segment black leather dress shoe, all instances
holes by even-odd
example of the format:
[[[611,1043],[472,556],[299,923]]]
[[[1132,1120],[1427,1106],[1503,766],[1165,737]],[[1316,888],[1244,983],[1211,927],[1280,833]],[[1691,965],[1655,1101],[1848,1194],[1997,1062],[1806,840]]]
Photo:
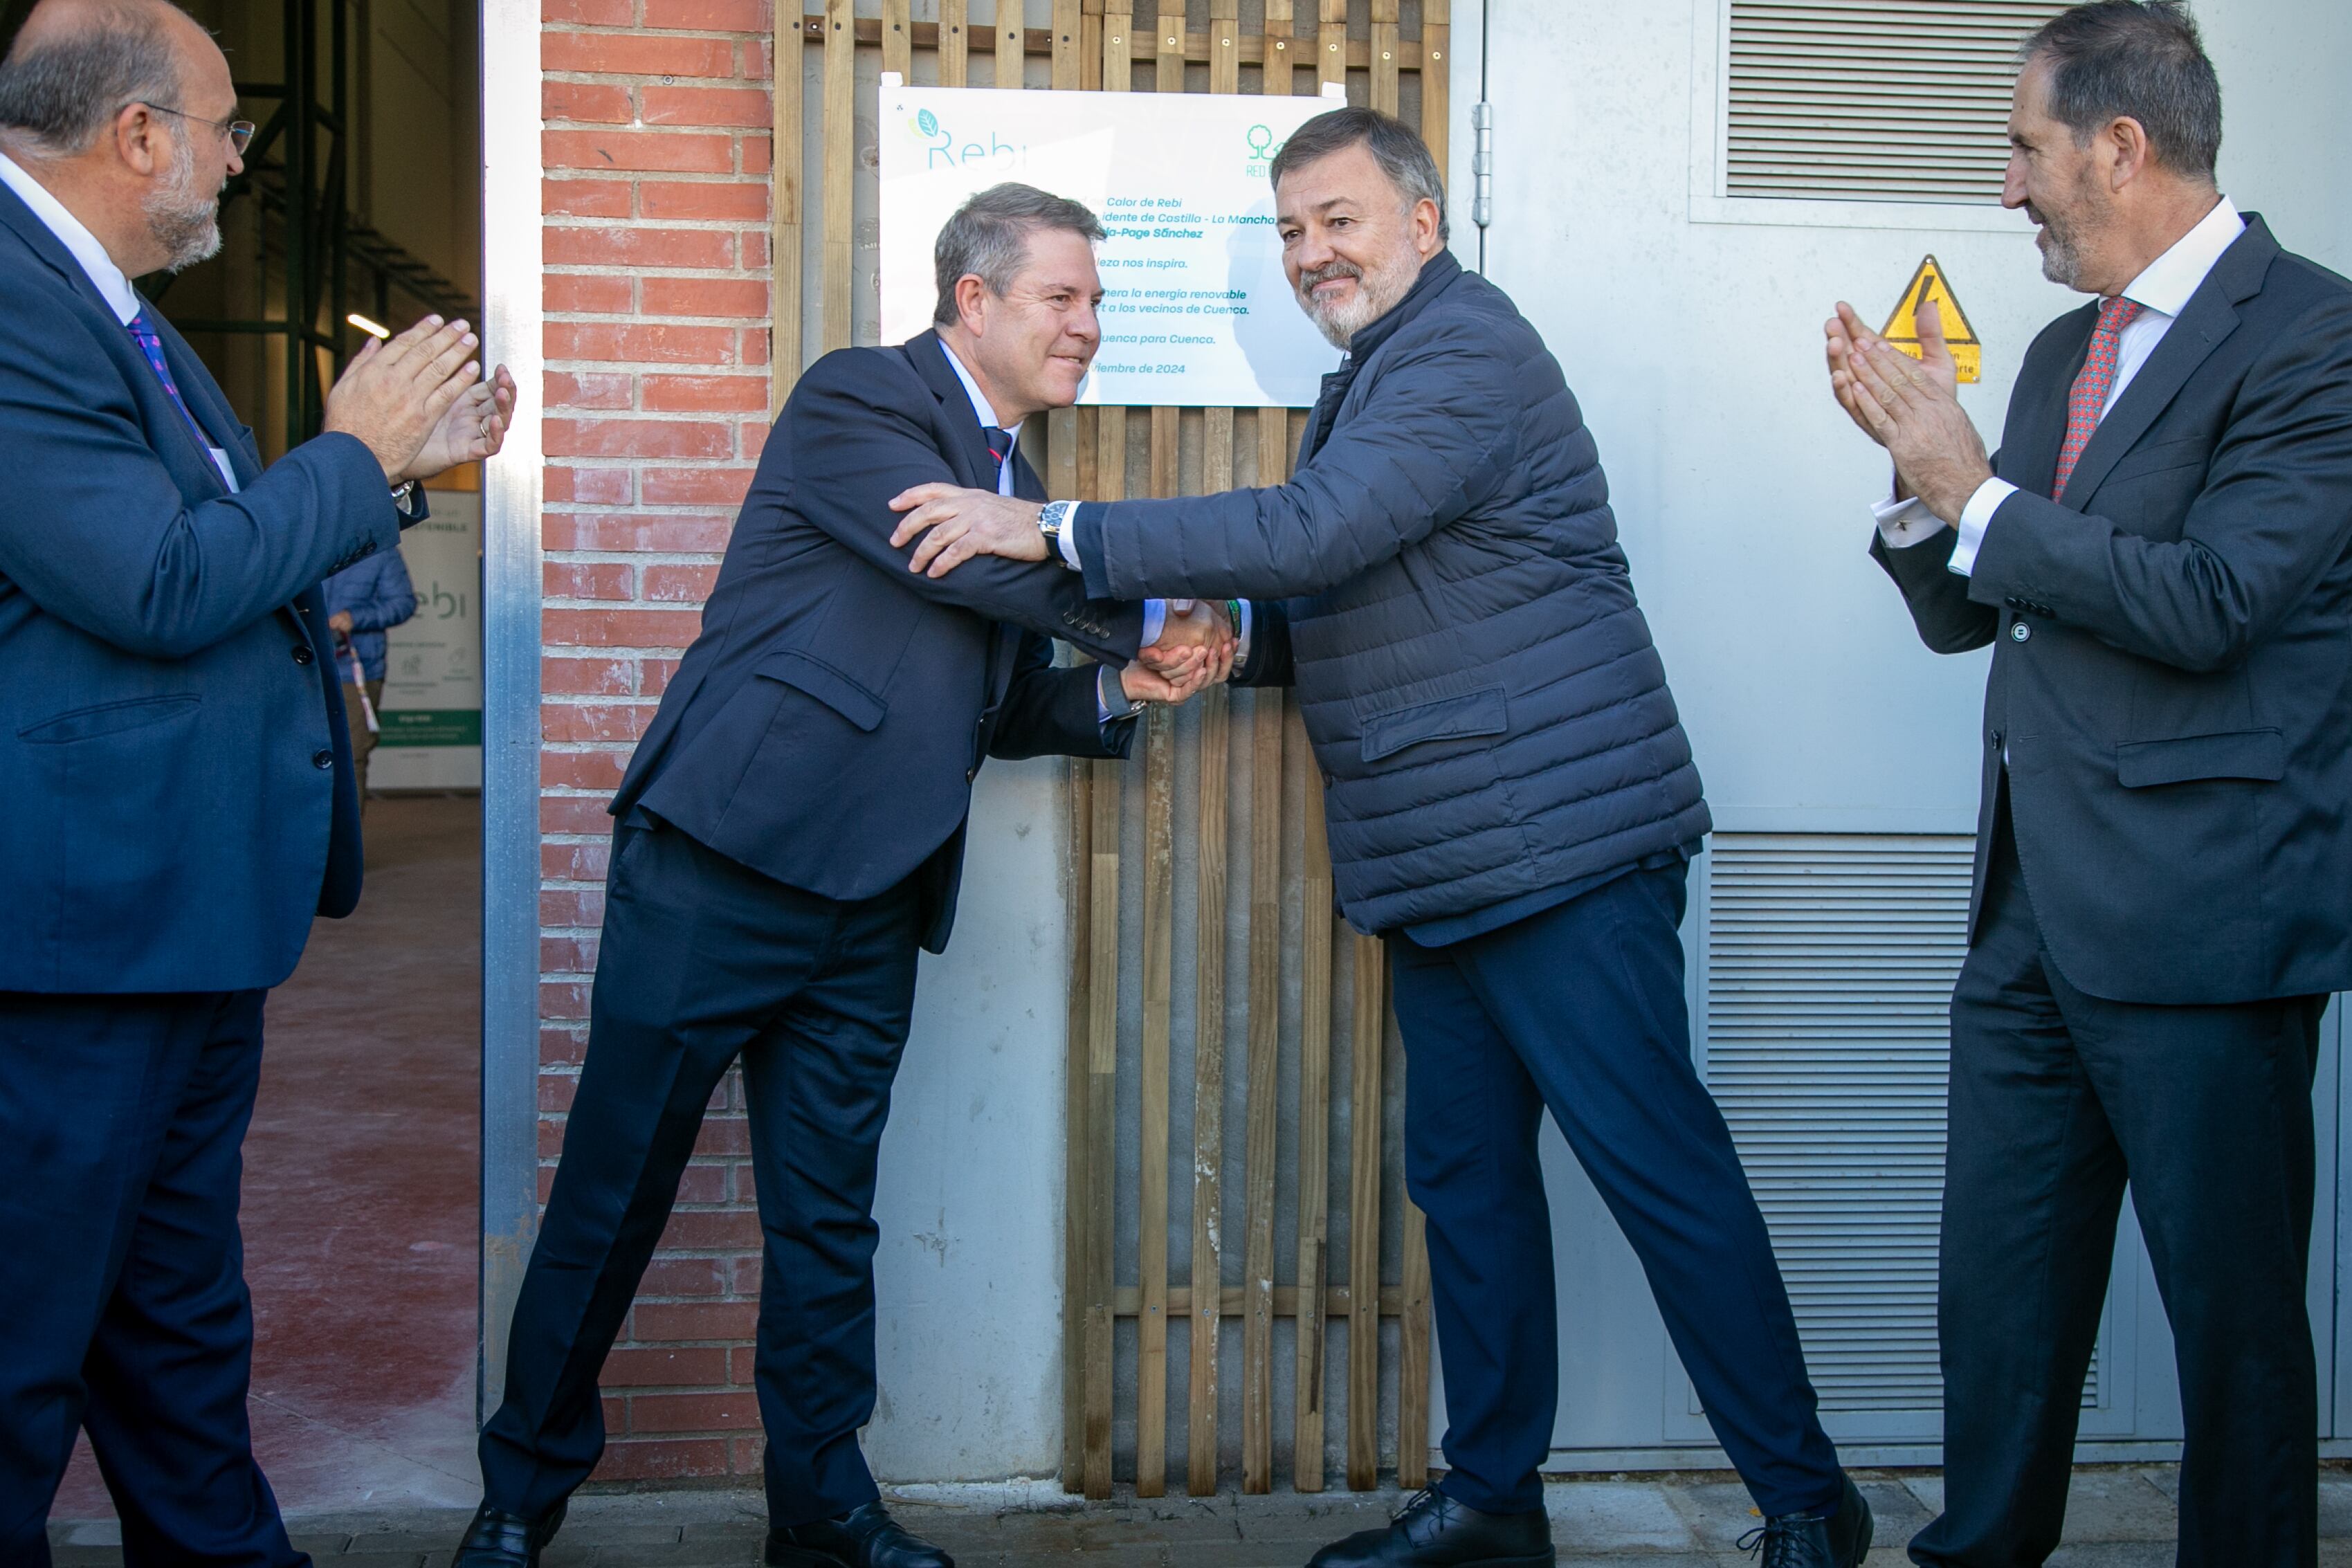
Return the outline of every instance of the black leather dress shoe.
[[[562,1524],[567,1505],[560,1502],[547,1517],[535,1521],[495,1508],[486,1501],[478,1507],[453,1559],[452,1568],[537,1568],[542,1550]]]
[[[842,1515],[807,1524],[772,1530],[766,1539],[765,1562],[772,1568],[953,1568],[953,1560],[946,1552],[900,1528],[878,1500]]]
[[[1549,1568],[1555,1560],[1547,1513],[1490,1514],[1473,1510],[1430,1488],[1412,1498],[1385,1529],[1360,1532],[1322,1549],[1310,1561],[1308,1568]]]
[[[1760,1568],[1860,1568],[1871,1548],[1875,1527],[1872,1510],[1849,1477],[1845,1479],[1838,1503],[1830,1513],[1778,1515],[1739,1541],[1739,1549],[1753,1552],[1761,1547]]]

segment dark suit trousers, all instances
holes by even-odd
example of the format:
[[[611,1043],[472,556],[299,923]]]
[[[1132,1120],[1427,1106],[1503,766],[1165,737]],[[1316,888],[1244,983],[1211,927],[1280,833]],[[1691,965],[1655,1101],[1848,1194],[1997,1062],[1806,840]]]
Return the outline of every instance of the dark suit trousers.
[[[41,1565],[50,1562],[43,1522],[83,1426],[121,1518],[125,1564],[286,1565],[310,1563],[290,1546],[269,1487],[252,1458],[247,1407],[253,1327],[237,1223],[241,1145],[258,1089],[264,992],[71,996],[0,992],[0,1563]]]
[[[1833,1504],[1842,1480],[1835,1452],[1822,1428],[1783,1281],[1727,1125],[1691,1061],[1680,928],[1686,893],[1685,867],[1631,872],[1564,903],[1490,932],[1432,950],[1391,937],[1394,1002],[1407,1055],[1405,1167],[1410,1194],[1425,1213],[1447,1409],[1445,1494],[1481,1511],[1528,1512],[1543,1507],[1538,1468],[1550,1447],[1559,1385],[1552,1235],[1537,1143],[1541,1116],[1548,1107],[1641,1261],[1675,1346],[1719,1438],[1766,1515],[1806,1511]]]
[[[729,1066],[740,1056],[764,1250],[755,1366],[772,1521],[782,1527],[835,1516],[878,1496],[857,1444],[875,1405],[874,1200],[878,1144],[910,1019],[919,934],[917,878],[867,900],[835,901],[767,879],[667,826],[616,830],[585,1058],[559,1166],[512,1320],[504,1403],[481,1434],[480,1455],[488,1501],[529,1517],[543,1516],[590,1474],[605,1445],[597,1377],[668,1217],[707,1109]]]
[[[1911,1542],[1912,1560],[1935,1568],[2005,1568],[2042,1563],[2060,1542],[2082,1393],[2107,1289],[2119,1208],[2127,1182],[2175,1336],[2185,1425],[2177,1561],[2185,1568],[2310,1568],[2316,1553],[2316,1369],[2305,1299],[2314,1197],[2313,1079],[2324,996],[2203,1007],[2137,1005],[2091,997],[2067,983],[2043,947],[2002,801],[1997,815],[1982,918],[1952,1000],[1948,1160],[1941,1249],[1940,1327],[1946,1407],[1946,1511]]]

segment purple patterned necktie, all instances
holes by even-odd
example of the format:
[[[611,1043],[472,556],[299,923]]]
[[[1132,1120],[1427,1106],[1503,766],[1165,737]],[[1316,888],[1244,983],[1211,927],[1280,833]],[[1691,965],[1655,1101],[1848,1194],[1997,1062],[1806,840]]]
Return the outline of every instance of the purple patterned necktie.
[[[124,324],[173,404],[196,437],[200,446],[209,450],[214,445],[187,406],[169,368],[160,338],[147,323],[142,311]]]

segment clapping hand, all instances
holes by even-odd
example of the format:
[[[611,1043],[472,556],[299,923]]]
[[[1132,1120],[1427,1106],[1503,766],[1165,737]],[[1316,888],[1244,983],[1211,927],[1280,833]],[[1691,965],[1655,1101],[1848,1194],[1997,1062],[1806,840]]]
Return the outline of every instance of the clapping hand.
[[[352,436],[369,448],[390,483],[395,486],[437,470],[421,470],[415,466],[448,415],[480,378],[478,339],[464,321],[445,322],[437,316],[429,316],[389,341],[371,341],[352,358],[326,396],[324,430]],[[510,407],[513,382],[506,377],[505,387]],[[487,429],[488,421],[477,416],[478,428]]]
[[[499,365],[491,378],[467,388],[450,406],[409,467],[408,478],[428,479],[459,465],[487,460],[502,447],[504,437],[511,421],[516,397],[516,384],[507,368]]]
[[[1833,395],[1860,429],[1887,449],[1895,465],[1898,494],[1918,497],[1944,521],[1956,522],[1970,496],[1993,471],[1981,439],[1958,399],[1958,367],[1942,332],[1939,307],[1931,301],[1917,311],[1922,356],[1917,362],[1864,327],[1849,305],[1840,301],[1835,318],[1826,323],[1827,356]]]

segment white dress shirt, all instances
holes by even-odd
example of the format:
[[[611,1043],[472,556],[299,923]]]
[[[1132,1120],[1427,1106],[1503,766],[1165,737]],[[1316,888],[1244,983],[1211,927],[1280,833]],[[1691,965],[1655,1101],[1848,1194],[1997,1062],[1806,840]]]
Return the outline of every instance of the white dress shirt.
[[[2120,331],[2116,372],[2100,416],[2103,420],[2148,359],[2221,257],[2242,234],[2246,225],[2231,199],[2224,195],[2203,219],[2152,263],[2122,291],[2122,297],[2142,305],[2142,312]],[[1969,576],[1993,514],[2018,487],[1996,477],[1985,480],[1967,501],[1958,524],[1958,536],[1948,565],[1957,574]],[[1931,537],[1946,525],[1917,500],[1890,500],[1873,508],[1883,537],[1889,547],[1908,547]]]
[[[0,153],[0,184],[4,184],[27,205],[81,266],[89,279],[125,328],[141,313],[142,304],[129,279],[109,255],[101,242],[49,192],[4,153]],[[207,450],[231,494],[239,489],[227,451],[207,442]]]

